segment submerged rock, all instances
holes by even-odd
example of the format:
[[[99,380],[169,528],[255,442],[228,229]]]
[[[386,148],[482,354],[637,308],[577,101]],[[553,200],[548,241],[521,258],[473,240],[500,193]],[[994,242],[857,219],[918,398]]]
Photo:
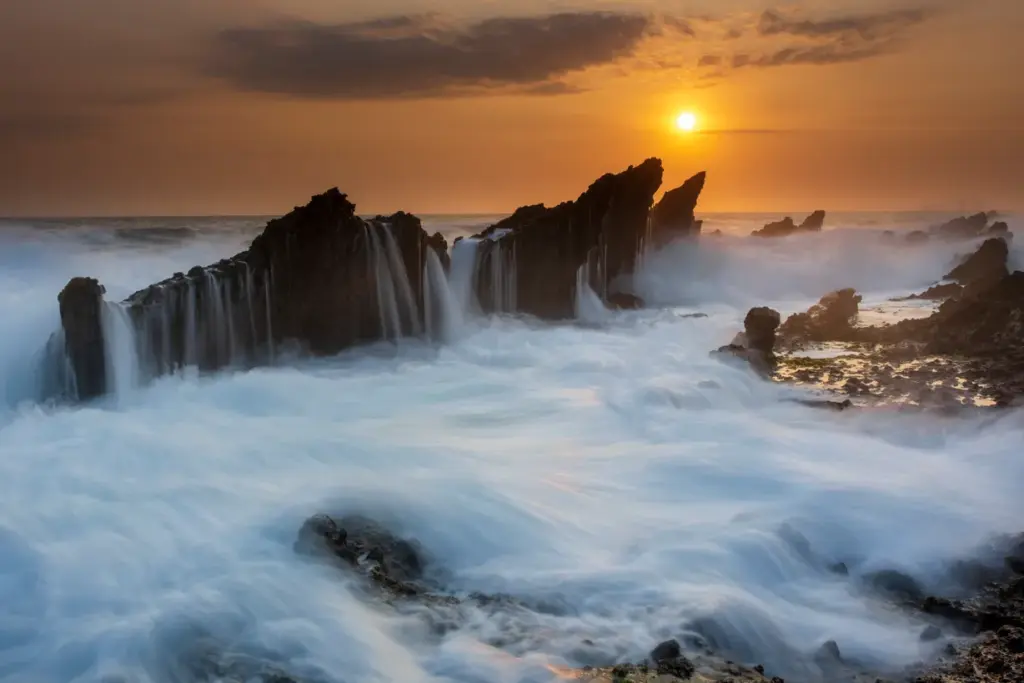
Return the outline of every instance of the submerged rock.
[[[427,235],[417,218],[403,212],[366,221],[355,215],[355,205],[334,188],[279,219],[271,220],[247,250],[206,267],[195,267],[133,294],[122,304],[148,376],[158,376],[191,365],[207,372],[231,365],[254,365],[272,360],[278,346],[292,342],[314,354],[331,354],[359,343],[427,333],[431,324],[424,315],[433,261],[442,273],[447,257],[444,237]],[[103,290],[95,280],[77,278],[70,281],[60,297],[67,352],[74,366],[80,399],[92,398],[106,392],[101,351],[105,343],[97,293]]]
[[[779,221],[767,224],[761,229],[752,232],[751,236],[768,238],[783,237],[799,233],[818,232],[822,230],[826,215],[826,211],[818,210],[807,217],[801,224],[797,225],[791,217],[786,217]]]

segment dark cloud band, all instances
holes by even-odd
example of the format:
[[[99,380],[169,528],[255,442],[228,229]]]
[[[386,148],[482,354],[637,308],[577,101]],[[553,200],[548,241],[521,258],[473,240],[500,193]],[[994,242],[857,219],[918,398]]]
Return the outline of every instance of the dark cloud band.
[[[330,26],[306,23],[225,30],[218,35],[206,71],[242,89],[300,96],[346,99],[375,99],[466,95],[508,90],[547,94],[572,91],[558,80],[569,73],[608,63],[632,54],[647,34],[656,27],[646,15],[593,12],[518,18],[496,18],[459,28],[443,25],[432,17],[395,17],[366,22]]]

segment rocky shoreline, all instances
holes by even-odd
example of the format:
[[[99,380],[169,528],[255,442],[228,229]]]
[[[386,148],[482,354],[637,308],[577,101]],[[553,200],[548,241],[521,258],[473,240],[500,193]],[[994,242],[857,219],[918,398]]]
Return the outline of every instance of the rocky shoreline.
[[[929,315],[881,325],[860,324],[862,297],[851,289],[832,291],[805,312],[794,313],[784,320],[778,312],[762,308],[752,309],[745,323],[745,330],[736,340],[718,351],[747,361],[760,373],[776,381],[812,387],[867,406],[892,405],[914,405],[938,407],[1014,405],[1024,393],[1024,271],[1009,272],[1007,237],[988,238],[938,283],[921,294],[904,296],[896,301],[933,300],[942,302]]]

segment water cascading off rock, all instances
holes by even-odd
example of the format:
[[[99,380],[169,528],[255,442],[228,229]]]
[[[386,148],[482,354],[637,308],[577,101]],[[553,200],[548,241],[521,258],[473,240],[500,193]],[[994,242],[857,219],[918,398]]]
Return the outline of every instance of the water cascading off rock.
[[[438,279],[426,270],[428,252],[447,268],[447,246],[442,235],[427,235],[417,218],[405,213],[365,220],[355,215],[355,205],[334,188],[268,225],[246,251],[207,267],[197,267],[134,293],[114,311],[106,311],[108,329],[114,314],[119,328],[127,326],[128,344],[119,332],[117,343],[105,335],[103,288],[94,278],[74,278],[59,296],[65,348],[79,399],[85,400],[121,389],[127,382],[123,368],[131,366],[112,354],[136,353],[141,381],[189,367],[210,371],[233,366],[250,367],[272,361],[282,344],[293,343],[316,355],[332,354],[356,344],[424,334],[427,297],[439,297],[426,291]]]

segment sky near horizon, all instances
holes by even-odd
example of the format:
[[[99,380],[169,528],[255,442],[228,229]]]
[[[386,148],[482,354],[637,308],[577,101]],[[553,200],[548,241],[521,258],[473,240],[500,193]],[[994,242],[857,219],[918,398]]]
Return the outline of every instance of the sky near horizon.
[[[365,212],[472,213],[509,211],[522,204],[573,199],[598,175],[658,156],[666,162],[666,190],[702,169],[710,175],[699,209],[706,211],[1024,209],[1024,0],[565,0],[375,0],[3,0],[0,4],[0,215],[279,214],[336,185]],[[679,112],[696,114],[700,130],[685,134],[672,125]]]

